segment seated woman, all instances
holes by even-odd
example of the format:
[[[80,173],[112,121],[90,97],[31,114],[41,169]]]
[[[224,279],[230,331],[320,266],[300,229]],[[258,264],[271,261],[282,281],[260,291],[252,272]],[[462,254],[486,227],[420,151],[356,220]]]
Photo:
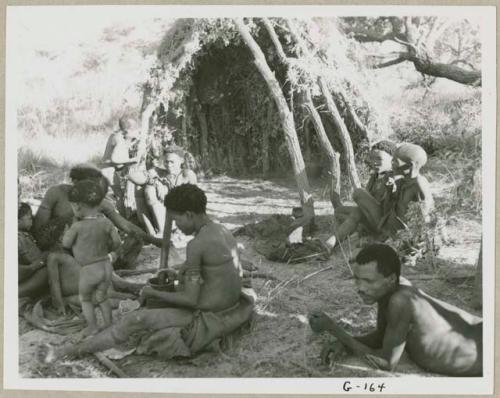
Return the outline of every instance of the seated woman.
[[[73,221],[74,214],[73,209],[69,200],[68,194],[72,186],[71,184],[61,184],[50,187],[47,191],[35,216],[34,223],[34,227],[35,237],[40,241],[46,239],[47,229],[49,229],[53,223],[62,222],[69,226]],[[128,221],[119,214],[115,207],[109,200],[105,199],[100,206],[100,212],[105,216],[120,230],[127,234],[124,244],[124,250],[120,257],[114,262],[114,268],[133,268],[136,260],[143,246],[143,241],[159,244],[158,240],[153,237],[149,236],[139,227]],[[89,164],[83,164],[73,167],[70,171],[70,177],[73,183],[86,179],[98,180],[106,193],[108,190],[108,182],[97,167]],[[61,237],[53,237],[57,239]]]

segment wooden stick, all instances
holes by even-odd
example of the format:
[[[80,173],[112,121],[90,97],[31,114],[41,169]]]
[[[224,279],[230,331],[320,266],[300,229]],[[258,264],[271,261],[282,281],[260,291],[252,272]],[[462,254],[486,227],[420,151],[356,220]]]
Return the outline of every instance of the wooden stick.
[[[147,273],[154,273],[158,270],[155,266],[155,268],[148,268],[140,270],[130,270],[126,269],[120,270],[116,270],[115,273],[120,276],[132,276],[139,275]]]
[[[171,236],[172,228],[172,224],[173,222],[170,216],[168,210],[166,213],[164,229],[163,236],[163,240],[161,249],[160,262],[159,270],[168,269],[168,261],[170,245]],[[166,278],[166,273],[163,273],[158,276],[160,285],[164,283]]]
[[[98,352],[94,353],[95,358],[103,365],[119,377],[122,378],[128,378],[128,375],[124,372],[115,364],[102,353]]]

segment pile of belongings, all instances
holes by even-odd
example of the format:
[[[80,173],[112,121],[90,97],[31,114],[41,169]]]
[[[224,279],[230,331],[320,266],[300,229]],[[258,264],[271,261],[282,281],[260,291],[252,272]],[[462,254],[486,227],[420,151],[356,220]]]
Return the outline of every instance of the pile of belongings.
[[[289,243],[287,234],[294,219],[291,215],[275,214],[257,223],[248,224],[240,228],[234,232],[235,237],[244,235],[256,240],[255,247],[257,251],[270,261],[290,263],[300,263],[315,259],[325,261],[329,256],[328,252],[322,242],[318,239],[307,239],[302,242]]]

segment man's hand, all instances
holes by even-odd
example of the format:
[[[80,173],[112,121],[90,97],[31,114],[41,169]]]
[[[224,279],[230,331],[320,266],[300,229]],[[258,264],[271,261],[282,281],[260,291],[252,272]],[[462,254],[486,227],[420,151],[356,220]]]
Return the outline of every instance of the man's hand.
[[[172,280],[176,280],[178,277],[178,272],[172,269],[162,269],[158,271],[157,276],[161,280],[160,275],[165,274],[166,274],[166,277],[164,279]]]
[[[143,306],[148,298],[154,297],[155,290],[150,286],[145,285],[141,290],[139,294],[139,302],[141,306]]]
[[[331,364],[336,362],[343,356],[348,352],[345,346],[337,340],[333,342],[329,341],[323,347],[321,351],[320,357],[322,365],[328,366]]]
[[[331,329],[335,322],[322,311],[314,311],[309,314],[309,323],[313,332],[320,333]]]
[[[66,316],[66,304],[63,298],[62,301],[52,299],[52,305],[55,309],[57,314],[59,315]]]

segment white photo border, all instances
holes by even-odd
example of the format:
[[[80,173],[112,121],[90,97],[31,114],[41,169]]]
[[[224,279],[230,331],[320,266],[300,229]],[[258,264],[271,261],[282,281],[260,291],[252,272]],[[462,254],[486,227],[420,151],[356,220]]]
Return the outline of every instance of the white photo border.
[[[347,380],[353,385],[361,385],[365,383],[385,384],[384,394],[492,394],[494,382],[495,260],[495,194],[496,144],[496,8],[492,6],[294,6],[205,6],[197,5],[187,6],[171,5],[153,6],[118,5],[112,6],[7,6],[6,55],[6,80],[5,179],[5,200],[4,319],[4,389],[40,390],[148,392],[232,394],[322,394],[363,393],[359,391],[346,392],[343,388]],[[16,111],[19,98],[25,95],[16,79],[15,52],[18,44],[15,40],[16,24],[22,20],[23,13],[34,8],[42,21],[47,15],[62,15],[66,12],[90,13],[117,12],[149,15],[157,17],[177,18],[182,17],[198,18],[286,16],[303,18],[321,16],[434,15],[480,18],[482,31],[482,75],[483,225],[483,360],[484,376],[476,378],[426,378],[424,384],[420,381],[423,377],[411,376],[400,378],[255,378],[222,378],[190,379],[170,378],[140,379],[30,379],[19,377],[18,352],[17,269],[14,265],[17,261],[17,214],[14,210],[17,202],[17,162]]]

